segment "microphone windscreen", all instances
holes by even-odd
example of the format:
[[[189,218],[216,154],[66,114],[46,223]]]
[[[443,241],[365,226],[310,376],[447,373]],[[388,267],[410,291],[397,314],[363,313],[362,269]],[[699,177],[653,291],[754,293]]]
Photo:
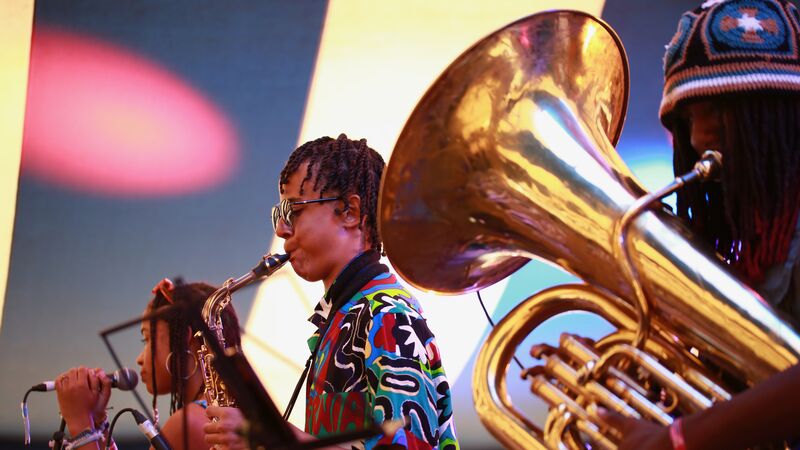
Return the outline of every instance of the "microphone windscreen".
[[[123,368],[123,369],[115,371],[112,377],[112,386],[124,391],[132,390],[136,387],[139,381],[138,374],[133,370],[129,368]]]

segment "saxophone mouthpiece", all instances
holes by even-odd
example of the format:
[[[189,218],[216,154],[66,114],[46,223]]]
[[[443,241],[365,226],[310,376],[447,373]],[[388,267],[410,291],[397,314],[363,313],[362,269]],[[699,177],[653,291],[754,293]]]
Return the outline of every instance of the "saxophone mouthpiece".
[[[265,264],[276,269],[280,267],[288,261],[291,255],[287,254],[271,254],[266,256],[264,260]]]
[[[259,265],[254,268],[253,271],[257,279],[268,277],[283,266],[289,259],[289,254],[268,254],[263,257]]]

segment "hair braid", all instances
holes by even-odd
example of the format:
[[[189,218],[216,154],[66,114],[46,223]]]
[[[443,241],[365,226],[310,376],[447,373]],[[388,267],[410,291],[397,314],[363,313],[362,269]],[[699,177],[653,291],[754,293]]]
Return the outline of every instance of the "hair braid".
[[[172,375],[171,379],[169,412],[171,414],[183,407],[184,387],[183,378],[185,363],[184,353],[189,344],[186,334],[187,325],[184,314],[172,314],[167,320],[169,328],[169,350],[173,357],[167,359],[169,371]],[[173,299],[175,304],[190,301],[187,291],[188,287],[180,281],[176,280],[175,290],[173,294]]]
[[[800,104],[796,95],[758,93],[718,98],[725,132],[723,139],[723,165],[720,182],[691,186],[678,194],[678,215],[688,219],[695,230],[703,236],[752,284],[760,284],[767,269],[786,260],[795,229],[800,203]],[[672,128],[674,139],[674,168],[676,174],[689,171],[698,157],[689,142],[689,130],[687,122],[675,121]]]
[[[157,320],[154,318],[150,318],[150,346],[151,366],[154,370],[151,370],[151,379],[154,395],[153,393],[151,404],[155,422],[158,423],[157,398],[158,389],[157,384],[155,366],[156,368],[156,352],[157,330]],[[155,298],[151,304],[155,305]],[[155,309],[154,305],[151,309]]]

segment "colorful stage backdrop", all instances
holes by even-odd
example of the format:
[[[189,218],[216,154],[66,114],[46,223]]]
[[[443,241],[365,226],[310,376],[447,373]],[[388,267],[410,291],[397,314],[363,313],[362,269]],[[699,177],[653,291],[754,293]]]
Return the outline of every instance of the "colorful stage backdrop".
[[[364,137],[388,159],[403,124],[425,89],[456,56],[484,35],[525,15],[552,8],[580,9],[602,17],[618,32],[628,52],[632,77],[629,113],[618,151],[648,188],[658,187],[671,178],[670,145],[657,119],[663,48],[673,34],[679,14],[694,5],[694,1],[644,2],[637,0],[579,1],[426,1],[382,2],[347,0],[289,2],[271,1],[159,1],[41,0],[5,4],[17,35],[2,40],[2,91],[8,119],[3,122],[3,209],[9,226],[0,229],[0,243],[11,247],[0,334],[0,442],[5,448],[22,448],[23,430],[18,404],[27,388],[74,365],[114,367],[97,331],[140,314],[155,283],[166,276],[217,283],[246,273],[266,250],[282,248],[273,238],[268,209],[277,201],[277,176],[289,152],[299,144],[322,135]],[[267,283],[237,295],[234,301],[246,330],[245,351],[280,406],[286,402],[308,352],[304,342],[312,327],[305,321],[322,288],[302,282],[287,268]],[[474,358],[489,329],[475,295],[440,297],[419,293],[432,330],[437,334],[454,391],[456,423],[464,449],[500,447],[479,423],[472,406],[471,381]],[[574,278],[542,262],[531,262],[516,274],[482,293],[495,320],[538,289]],[[606,324],[592,317],[571,313],[548,323],[529,340],[553,342],[566,329],[594,337],[607,331]],[[53,394],[36,394],[28,398],[35,446],[42,448],[59,421]],[[124,363],[132,368],[140,347],[137,327],[111,338]],[[536,417],[543,417],[543,406],[529,396],[527,384],[515,382],[510,386],[514,400]],[[134,443],[144,443],[131,423],[124,423],[114,435]],[[131,394],[115,393],[111,403],[117,409],[135,404]],[[303,408],[296,408],[292,420],[301,424]],[[28,45],[30,49],[30,68],[25,92]],[[517,355],[531,363],[525,347]],[[17,192],[15,165],[21,160]]]

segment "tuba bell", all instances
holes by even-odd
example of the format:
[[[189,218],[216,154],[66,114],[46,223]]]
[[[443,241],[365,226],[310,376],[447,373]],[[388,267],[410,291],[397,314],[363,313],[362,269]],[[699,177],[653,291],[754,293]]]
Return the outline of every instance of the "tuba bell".
[[[379,227],[387,256],[399,274],[417,288],[449,295],[479,290],[506,277],[534,258],[550,262],[579,277],[584,283],[551,288],[528,298],[498,323],[482,347],[473,372],[473,396],[479,416],[491,433],[509,449],[582,448],[587,441],[598,448],[615,448],[619,437],[597,415],[598,406],[664,424],[678,416],[706,408],[798,362],[800,338],[665,208],[645,208],[636,217],[628,214],[647,193],[622,161],[614,147],[622,130],[628,99],[628,64],[621,41],[608,25],[589,14],[573,11],[552,11],[529,16],[500,29],[472,46],[445,70],[418,103],[398,139],[384,175],[379,202]],[[564,333],[559,346],[536,345],[531,353],[543,363],[525,371],[534,392],[550,406],[545,424],[536,424],[515,408],[507,391],[506,374],[516,348],[540,323],[567,311],[587,311],[603,317],[618,330],[596,341]],[[619,224],[630,218],[622,234]]]

